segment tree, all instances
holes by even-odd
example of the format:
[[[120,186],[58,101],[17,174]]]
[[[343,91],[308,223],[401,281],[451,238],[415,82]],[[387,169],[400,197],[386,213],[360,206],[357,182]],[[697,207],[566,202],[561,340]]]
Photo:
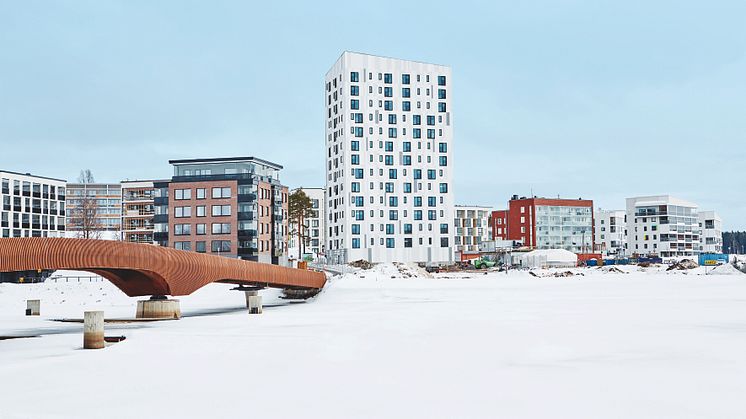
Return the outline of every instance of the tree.
[[[307,237],[305,233],[305,219],[310,217],[313,213],[313,205],[311,199],[301,189],[297,189],[289,195],[288,210],[288,215],[291,221],[294,221],[295,229],[290,231],[290,235],[297,235],[300,243],[299,247],[300,251],[299,258],[305,253],[305,249]]]
[[[69,207],[70,213],[68,218],[68,222],[74,229],[78,238],[91,239],[99,239],[101,234],[101,227],[98,221],[98,204],[94,196],[89,195],[87,190],[84,186],[82,195],[74,198],[77,201],[76,205]],[[85,169],[80,171],[78,182],[84,185],[95,183],[94,177],[90,169]]]

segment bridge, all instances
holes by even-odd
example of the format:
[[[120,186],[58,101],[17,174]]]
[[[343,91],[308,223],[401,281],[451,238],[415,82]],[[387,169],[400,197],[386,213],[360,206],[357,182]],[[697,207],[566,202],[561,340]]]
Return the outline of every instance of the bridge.
[[[187,295],[210,283],[217,282],[259,287],[268,287],[295,290],[317,290],[322,288],[327,280],[324,273],[180,250],[153,245],[100,240],[65,238],[1,238],[0,243],[0,272],[12,272],[46,270],[74,270],[91,272],[106,278],[130,297],[151,295],[166,296],[178,296]]]

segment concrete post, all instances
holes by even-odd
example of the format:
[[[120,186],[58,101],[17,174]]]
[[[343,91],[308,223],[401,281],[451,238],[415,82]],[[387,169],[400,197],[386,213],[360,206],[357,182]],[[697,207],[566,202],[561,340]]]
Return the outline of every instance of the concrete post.
[[[152,298],[148,300],[141,300],[137,302],[136,318],[176,319],[181,319],[180,305],[179,300],[175,300],[162,298]]]
[[[257,296],[258,296],[258,291],[245,291],[246,306],[248,310],[249,309],[251,308],[250,300],[250,297]]]
[[[104,311],[86,311],[84,314],[84,343],[83,345],[84,349],[99,349],[104,348],[105,344],[104,337]]]
[[[27,304],[26,313],[27,316],[39,316],[40,314],[40,300],[36,299],[38,300],[27,300]]]
[[[257,295],[253,296],[247,296],[247,300],[248,310],[249,314],[262,314],[262,297]]]

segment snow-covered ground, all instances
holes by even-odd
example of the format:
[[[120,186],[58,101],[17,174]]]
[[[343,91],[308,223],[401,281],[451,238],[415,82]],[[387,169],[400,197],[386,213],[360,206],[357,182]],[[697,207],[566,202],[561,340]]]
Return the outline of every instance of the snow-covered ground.
[[[0,340],[0,418],[127,418],[136,417],[199,418],[237,417],[402,418],[744,418],[746,409],[742,401],[746,370],[746,275],[725,267],[669,272],[656,268],[620,267],[626,273],[608,272],[609,267],[572,269],[574,276],[554,277],[568,269],[536,271],[440,273],[431,276],[413,267],[383,265],[335,278],[317,298],[304,304],[287,304],[273,291],[266,291],[264,315],[247,315],[243,295],[222,284],[209,285],[191,296],[180,298],[184,318],[178,321],[107,325],[107,335],[125,335],[128,339],[101,350],[82,350],[82,324],[50,322],[50,318],[81,317],[84,310],[103,309],[108,317],[133,317],[137,298],[128,298],[107,282],[63,282],[28,285],[0,284],[0,335],[42,335],[31,339]],[[41,298],[42,317],[24,317],[25,299]]]

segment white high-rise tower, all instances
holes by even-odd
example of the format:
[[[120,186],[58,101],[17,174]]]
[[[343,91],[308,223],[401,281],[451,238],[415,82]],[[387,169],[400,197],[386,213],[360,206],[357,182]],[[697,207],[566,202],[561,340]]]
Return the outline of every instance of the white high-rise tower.
[[[373,262],[424,262],[441,263],[453,261],[453,218],[452,163],[451,69],[445,66],[348,52],[344,52],[326,75],[324,96],[326,129],[326,177],[327,255],[331,262],[347,262],[363,259]]]

